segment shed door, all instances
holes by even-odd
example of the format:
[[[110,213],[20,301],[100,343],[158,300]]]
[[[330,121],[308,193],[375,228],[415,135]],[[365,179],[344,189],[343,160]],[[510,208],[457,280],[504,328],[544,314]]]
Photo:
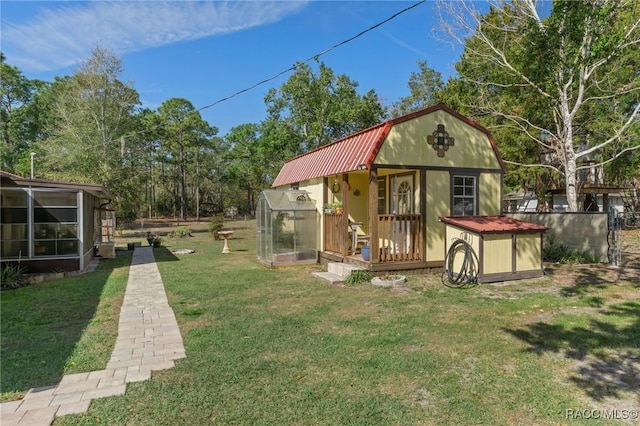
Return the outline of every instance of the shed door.
[[[413,175],[405,175],[403,176],[394,176],[391,187],[392,192],[391,209],[391,214],[414,214],[414,202]]]

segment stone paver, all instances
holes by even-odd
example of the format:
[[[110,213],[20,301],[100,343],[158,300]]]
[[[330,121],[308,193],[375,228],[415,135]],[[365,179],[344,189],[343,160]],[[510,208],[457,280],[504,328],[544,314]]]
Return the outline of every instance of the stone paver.
[[[134,250],[126,291],[119,319],[118,337],[110,359],[105,370],[65,375],[58,385],[31,389],[22,400],[8,402],[0,404],[0,426],[26,425],[41,426],[51,424],[55,416],[86,412],[92,399],[124,394],[126,390],[126,383],[150,380],[152,371],[173,368],[175,360],[186,357],[181,334],[173,311],[169,305],[157,265],[151,247],[141,247]]]

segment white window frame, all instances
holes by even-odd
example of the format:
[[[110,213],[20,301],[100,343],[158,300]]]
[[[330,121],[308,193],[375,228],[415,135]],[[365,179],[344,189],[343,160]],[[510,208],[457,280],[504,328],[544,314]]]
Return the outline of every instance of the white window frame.
[[[474,216],[478,214],[478,183],[479,177],[476,175],[453,175],[451,181],[451,216]],[[461,214],[455,211],[456,200],[471,200],[473,206],[473,210],[471,214],[465,213],[465,209],[463,209]],[[466,188],[472,188],[473,195],[466,195]],[[457,188],[463,188],[463,194],[455,194]],[[462,184],[456,184],[456,179],[462,179]],[[466,181],[468,179],[472,179],[472,184],[468,185]]]

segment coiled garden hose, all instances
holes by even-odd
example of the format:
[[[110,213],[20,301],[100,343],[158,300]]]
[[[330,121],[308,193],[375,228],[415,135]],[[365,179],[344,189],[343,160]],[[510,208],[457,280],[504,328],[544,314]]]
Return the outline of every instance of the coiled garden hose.
[[[442,274],[442,283],[446,286],[455,288],[459,288],[469,284],[473,284],[477,283],[478,270],[476,265],[479,265],[478,257],[470,244],[464,240],[459,238],[454,240],[446,254],[445,261],[445,269]],[[456,255],[462,250],[463,258],[459,271],[454,272],[454,262]]]

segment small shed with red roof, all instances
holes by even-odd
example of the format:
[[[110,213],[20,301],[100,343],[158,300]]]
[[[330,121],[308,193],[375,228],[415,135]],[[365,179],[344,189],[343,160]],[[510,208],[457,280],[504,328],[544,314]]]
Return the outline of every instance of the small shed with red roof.
[[[454,242],[461,241],[462,245],[470,247],[477,257],[477,282],[481,283],[540,277],[543,276],[542,251],[543,234],[548,229],[541,225],[523,221],[504,216],[469,216],[467,217],[443,217],[439,220],[445,224],[446,240],[451,243],[448,255],[456,256]],[[449,268],[458,273],[461,260],[459,255],[457,260],[453,259],[451,263],[447,262]]]

